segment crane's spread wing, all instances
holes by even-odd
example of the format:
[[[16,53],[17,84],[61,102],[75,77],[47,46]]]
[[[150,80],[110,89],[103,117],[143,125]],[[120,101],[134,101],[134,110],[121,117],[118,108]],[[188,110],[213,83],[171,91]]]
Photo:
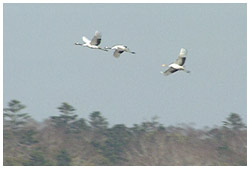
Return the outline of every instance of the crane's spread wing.
[[[164,72],[162,73],[166,76],[175,72],[179,70],[172,67],[171,67]]]
[[[96,31],[95,34],[90,43],[92,45],[98,46],[101,42],[101,36],[102,36],[100,32]]]
[[[178,59],[173,63],[175,63],[181,66],[184,65],[186,58],[187,57],[180,57],[179,55]]]
[[[82,39],[85,43],[90,43],[90,40],[83,36]]]
[[[181,48],[179,55],[177,59],[174,63],[175,63],[181,66],[185,63],[187,52],[187,50],[183,48]]]
[[[125,51],[121,50],[115,50],[115,52],[113,54],[114,57],[119,58],[120,54],[121,54]]]

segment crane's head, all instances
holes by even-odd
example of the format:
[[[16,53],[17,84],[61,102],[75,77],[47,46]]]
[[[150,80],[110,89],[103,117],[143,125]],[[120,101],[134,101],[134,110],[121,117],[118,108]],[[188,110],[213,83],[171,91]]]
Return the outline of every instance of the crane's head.
[[[83,45],[77,42],[75,44],[76,45]]]

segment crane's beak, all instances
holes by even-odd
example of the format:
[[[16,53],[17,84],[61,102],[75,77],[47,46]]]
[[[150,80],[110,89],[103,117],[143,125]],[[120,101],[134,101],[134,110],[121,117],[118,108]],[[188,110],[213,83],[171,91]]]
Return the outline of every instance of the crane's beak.
[[[160,65],[163,67],[164,67],[168,66],[165,64]]]

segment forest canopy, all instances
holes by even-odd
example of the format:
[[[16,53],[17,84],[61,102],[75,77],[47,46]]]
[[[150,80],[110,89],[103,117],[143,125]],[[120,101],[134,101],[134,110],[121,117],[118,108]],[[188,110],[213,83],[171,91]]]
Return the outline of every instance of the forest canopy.
[[[11,100],[6,108],[3,109],[3,162],[4,166],[79,166],[106,165],[140,166],[144,165],[151,166],[162,166],[218,165],[247,166],[247,129],[240,116],[236,113],[232,113],[222,121],[221,126],[210,128],[198,129],[186,124],[174,126],[165,126],[159,123],[157,118],[155,117],[148,121],[128,127],[124,124],[117,124],[110,127],[107,119],[98,110],[90,113],[88,119],[83,118],[78,116],[74,107],[68,103],[64,102],[58,108],[59,114],[56,116],[52,116],[42,122],[38,122],[25,112],[26,106],[17,100]]]

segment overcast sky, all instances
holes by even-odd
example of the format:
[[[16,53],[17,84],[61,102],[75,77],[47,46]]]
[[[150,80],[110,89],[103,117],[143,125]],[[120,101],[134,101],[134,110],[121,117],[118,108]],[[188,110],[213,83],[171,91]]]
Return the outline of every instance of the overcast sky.
[[[184,123],[195,123],[197,127],[221,125],[223,120],[232,112],[238,113],[246,124],[247,99],[247,4],[4,4],[3,47],[3,106],[6,107],[8,102],[13,99],[17,99],[28,107],[22,112],[28,113],[37,120],[41,121],[55,115],[59,115],[57,108],[65,101],[74,107],[79,117],[87,118],[92,111],[100,111],[107,119],[111,125],[123,123],[128,126],[148,120],[155,116],[159,116],[159,122],[166,126]],[[73,45],[77,42],[82,42],[80,37],[85,36],[91,39],[97,29],[102,33],[102,41],[100,46],[111,46],[115,44],[124,44],[137,54],[123,53],[119,59],[114,58],[111,51],[107,52]],[[166,70],[161,64],[169,64],[175,61],[182,47],[188,50],[185,66],[192,73],[177,72],[169,76],[164,76],[159,72]]]

